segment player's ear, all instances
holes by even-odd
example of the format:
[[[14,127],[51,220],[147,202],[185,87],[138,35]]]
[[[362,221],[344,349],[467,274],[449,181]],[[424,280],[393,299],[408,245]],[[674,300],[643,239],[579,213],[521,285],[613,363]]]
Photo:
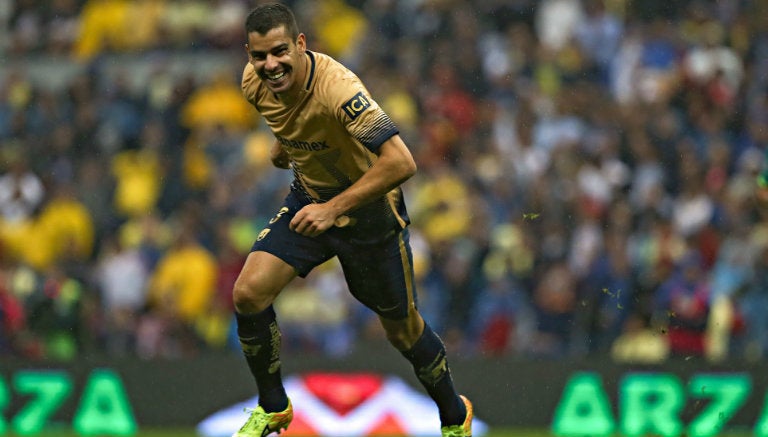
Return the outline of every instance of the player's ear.
[[[251,56],[249,48],[249,44],[247,43],[245,43],[244,46],[245,51],[249,60],[251,60]]]
[[[303,54],[306,50],[306,38],[305,34],[301,33],[300,33],[297,38],[296,43],[297,48],[299,52]]]

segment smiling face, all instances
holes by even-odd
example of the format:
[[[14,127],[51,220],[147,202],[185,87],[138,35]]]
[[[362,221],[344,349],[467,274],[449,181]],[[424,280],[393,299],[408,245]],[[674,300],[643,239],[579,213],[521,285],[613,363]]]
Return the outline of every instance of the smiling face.
[[[255,31],[248,33],[248,41],[245,47],[248,54],[249,62],[254,68],[256,73],[272,92],[279,95],[292,95],[299,92],[303,83],[306,70],[306,46],[305,35],[300,33],[294,41],[284,26],[280,26],[269,30],[265,35]]]

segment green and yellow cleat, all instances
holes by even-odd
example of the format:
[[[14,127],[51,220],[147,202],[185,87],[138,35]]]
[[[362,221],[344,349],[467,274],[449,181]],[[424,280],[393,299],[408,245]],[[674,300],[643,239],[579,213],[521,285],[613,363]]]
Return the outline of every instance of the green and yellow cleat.
[[[464,396],[460,395],[461,400],[464,402],[466,409],[466,416],[464,422],[460,425],[445,426],[441,428],[441,437],[472,437],[472,431],[473,407],[470,401]]]
[[[246,411],[251,413],[251,415],[244,425],[231,437],[265,437],[274,432],[279,434],[282,430],[287,429],[293,418],[293,408],[289,399],[287,408],[280,412],[276,412],[268,413],[260,406],[254,409],[247,409]]]

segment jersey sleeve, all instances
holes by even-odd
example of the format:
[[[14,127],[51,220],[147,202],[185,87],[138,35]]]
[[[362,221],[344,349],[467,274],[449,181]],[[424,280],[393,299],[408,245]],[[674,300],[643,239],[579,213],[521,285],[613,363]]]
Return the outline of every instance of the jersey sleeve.
[[[327,87],[327,96],[329,104],[337,117],[342,123],[350,134],[372,152],[376,152],[383,142],[400,132],[390,118],[372,98],[362,82],[352,72],[347,72],[332,86]]]

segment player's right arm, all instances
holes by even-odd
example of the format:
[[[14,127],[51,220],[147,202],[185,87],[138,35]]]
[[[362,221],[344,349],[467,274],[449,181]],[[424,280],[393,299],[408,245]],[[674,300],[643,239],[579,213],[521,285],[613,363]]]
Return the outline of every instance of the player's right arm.
[[[278,168],[286,169],[290,168],[290,159],[286,151],[282,147],[278,141],[275,141],[270,151],[270,158],[274,166]]]

